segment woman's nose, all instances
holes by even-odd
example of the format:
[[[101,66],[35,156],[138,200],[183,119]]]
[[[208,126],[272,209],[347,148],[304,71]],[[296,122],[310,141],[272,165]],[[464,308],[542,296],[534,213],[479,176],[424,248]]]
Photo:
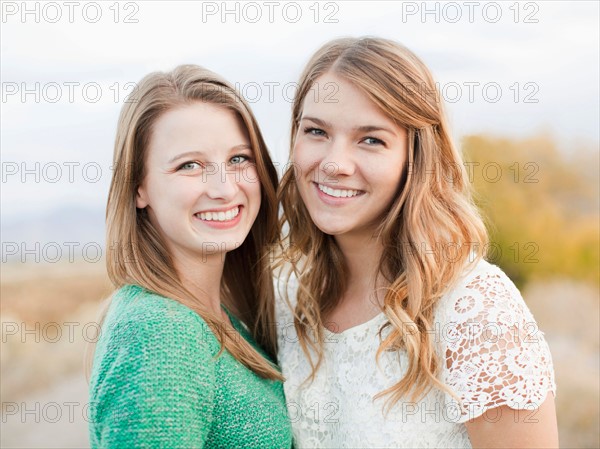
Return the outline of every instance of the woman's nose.
[[[230,200],[234,198],[238,191],[238,180],[235,173],[228,171],[226,166],[214,163],[206,166],[206,176],[201,177],[206,184],[206,193],[210,198],[215,199]]]
[[[329,177],[349,176],[355,173],[356,165],[353,159],[352,148],[348,143],[342,140],[333,141],[329,147],[319,166],[320,170]]]

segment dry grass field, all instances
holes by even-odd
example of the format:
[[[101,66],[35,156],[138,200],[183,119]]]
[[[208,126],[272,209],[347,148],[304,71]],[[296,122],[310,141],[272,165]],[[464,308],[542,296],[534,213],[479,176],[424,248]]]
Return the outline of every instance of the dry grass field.
[[[103,264],[2,265],[0,314],[2,323],[1,362],[2,428],[0,443],[2,447],[86,447],[88,443],[85,415],[87,388],[83,372],[83,355],[87,340],[93,339],[101,300],[111,292],[111,286],[103,270]],[[558,387],[557,402],[561,448],[600,447],[599,434],[599,300],[597,286],[557,280],[532,282],[523,289],[523,294],[546,337],[552,350]]]

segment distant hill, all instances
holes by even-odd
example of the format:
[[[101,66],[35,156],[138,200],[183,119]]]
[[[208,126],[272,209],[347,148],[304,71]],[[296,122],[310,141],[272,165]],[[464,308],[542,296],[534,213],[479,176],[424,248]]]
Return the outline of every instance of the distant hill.
[[[64,259],[68,259],[70,253],[82,259],[82,249],[86,244],[89,254],[84,257],[94,258],[97,246],[104,250],[105,230],[104,208],[95,209],[72,206],[62,208],[38,215],[32,214],[9,220],[3,217],[1,227],[2,255],[2,262],[15,261],[36,262],[36,257],[42,261],[53,261],[61,252]],[[32,253],[37,250],[37,254]]]

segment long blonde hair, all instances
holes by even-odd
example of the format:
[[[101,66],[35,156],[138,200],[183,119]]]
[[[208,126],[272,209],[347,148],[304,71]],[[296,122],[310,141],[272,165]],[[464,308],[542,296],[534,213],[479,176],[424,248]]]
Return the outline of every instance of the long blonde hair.
[[[198,313],[214,331],[221,345],[221,350],[226,349],[240,362],[264,378],[282,380],[281,374],[224,320],[206,307],[185,288],[178,275],[164,241],[149,219],[146,209],[136,209],[136,193],[145,175],[145,160],[153,126],[161,115],[173,108],[199,101],[218,105],[234,111],[247,129],[261,187],[261,203],[257,218],[243,244],[226,255],[221,291],[223,299],[237,314],[248,327],[255,340],[274,358],[276,351],[276,329],[270,324],[274,322],[274,297],[269,252],[277,241],[277,174],[256,121],[247,103],[227,82],[214,73],[199,66],[182,65],[167,73],[155,72],[143,77],[132,96],[124,104],[119,118],[113,160],[114,170],[108,198],[106,214],[107,234],[107,269],[109,277],[116,288],[129,284],[136,284],[161,295],[172,298]]]
[[[485,227],[473,203],[461,157],[451,140],[442,103],[432,76],[422,61],[408,49],[393,41],[369,37],[337,39],[326,44],[315,53],[302,73],[293,105],[290,157],[291,161],[305,97],[320,77],[329,71],[351,82],[362,91],[389,117],[408,131],[408,148],[407,163],[396,197],[376,233],[385,248],[379,264],[379,273],[390,284],[385,293],[383,310],[387,318],[388,333],[379,346],[377,360],[384,351],[402,349],[407,352],[409,365],[405,376],[389,389],[379,393],[377,397],[388,396],[387,410],[407,394],[413,401],[425,394],[433,386],[449,391],[437,378],[441,366],[430,333],[436,304],[468,265],[479,259],[487,238]],[[295,325],[302,348],[311,364],[313,378],[322,361],[323,353],[323,317],[334,310],[345,290],[348,271],[343,255],[334,238],[320,231],[312,221],[297,189],[294,171],[292,167],[283,174],[278,194],[283,206],[280,229],[289,229],[281,241],[282,260],[290,261],[299,282],[295,312]]]

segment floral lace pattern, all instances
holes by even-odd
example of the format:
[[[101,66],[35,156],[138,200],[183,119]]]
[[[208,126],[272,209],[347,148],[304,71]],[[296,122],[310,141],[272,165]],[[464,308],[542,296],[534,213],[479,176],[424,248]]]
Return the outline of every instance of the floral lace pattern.
[[[380,343],[379,329],[388,321],[383,313],[368,321],[339,333],[325,332],[324,359],[312,382],[306,380],[312,370],[299,344],[293,324],[293,314],[284,299],[284,276],[275,284],[277,300],[279,359],[286,381],[284,385],[289,415],[292,422],[296,447],[305,448],[327,447],[332,448],[396,447],[418,448],[425,447],[471,447],[464,422],[489,412],[490,419],[498,418],[494,408],[505,405],[532,415],[549,393],[556,391],[551,355],[545,339],[516,287],[500,269],[482,260],[466,275],[440,300],[436,310],[432,335],[440,360],[445,360],[439,378],[459,397],[460,403],[452,395],[435,388],[419,401],[400,400],[387,414],[382,413],[387,398],[374,399],[376,394],[396,384],[405,373],[408,361],[404,351],[385,351],[377,365],[375,356]],[[288,297],[295,304],[297,282],[292,276],[288,286]]]

